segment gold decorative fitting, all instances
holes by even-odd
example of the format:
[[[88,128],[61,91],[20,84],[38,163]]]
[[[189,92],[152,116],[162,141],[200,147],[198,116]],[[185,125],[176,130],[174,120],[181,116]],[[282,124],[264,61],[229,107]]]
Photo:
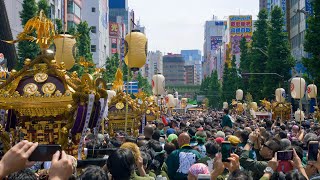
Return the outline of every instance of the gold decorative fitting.
[[[24,91],[24,95],[31,95],[35,94],[38,89],[38,86],[36,84],[32,83],[28,83],[28,84],[24,86],[23,91]]]
[[[29,66],[31,63],[31,61],[29,58],[25,59],[24,64],[24,65]]]
[[[52,94],[56,89],[56,85],[52,83],[47,83],[43,85],[42,88],[42,92],[45,94]]]
[[[124,108],[124,104],[121,102],[120,102],[116,104],[116,108],[119,110],[120,110]]]
[[[45,73],[38,73],[34,76],[34,80],[39,83],[43,83],[44,82],[48,79],[48,75]]]

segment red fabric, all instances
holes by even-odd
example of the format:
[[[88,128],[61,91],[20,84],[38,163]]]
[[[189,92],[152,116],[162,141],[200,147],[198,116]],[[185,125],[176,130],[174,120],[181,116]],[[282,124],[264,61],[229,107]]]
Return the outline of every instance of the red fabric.
[[[168,124],[168,123],[165,116],[162,116],[162,121],[165,126],[169,125]]]

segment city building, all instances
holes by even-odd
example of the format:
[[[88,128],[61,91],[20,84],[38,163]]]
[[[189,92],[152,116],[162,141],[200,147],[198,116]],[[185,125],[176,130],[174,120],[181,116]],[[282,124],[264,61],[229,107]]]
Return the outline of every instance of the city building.
[[[259,10],[266,9],[267,9],[267,1],[269,0],[259,0]]]
[[[193,85],[195,84],[196,76],[195,77],[196,73],[196,70],[194,65],[186,65],[185,68],[185,76],[186,74],[185,83],[187,85]]]
[[[140,20],[137,21],[137,26],[136,24],[135,29],[140,30],[141,33],[146,34],[146,30],[145,26],[144,26],[140,24]]]
[[[68,30],[75,27],[75,25],[79,24],[81,21],[81,10],[83,6],[82,4],[84,0],[68,0],[67,3],[67,24]]]
[[[199,85],[197,84],[201,84],[202,78],[202,58],[201,51],[199,50],[181,50],[181,54],[183,57],[185,61],[186,65],[190,65],[194,66],[195,70],[195,80],[194,84]]]
[[[109,0],[109,21],[111,22],[115,22],[126,25],[125,26],[125,32],[129,32],[130,29],[129,28],[131,23],[129,18],[130,16],[128,5],[128,0]]]
[[[22,10],[22,6],[23,0],[4,0],[5,3],[8,16],[10,25],[12,32],[13,38],[15,39],[20,32],[22,32],[23,27],[22,29],[20,14],[19,14]],[[56,18],[65,20],[67,16],[66,13],[66,6],[67,0],[48,0],[48,1],[50,8],[50,17],[48,18],[55,19],[57,19]],[[36,0],[37,3],[40,0]],[[67,21],[62,21],[65,22]]]
[[[86,7],[81,10],[82,18],[85,22],[86,20],[88,24],[91,28],[90,39],[91,37],[91,51],[93,55],[93,60],[97,67],[102,67],[105,65],[106,59],[109,55],[109,35],[108,26],[109,28],[108,19],[108,0],[101,0],[97,1],[83,0],[82,3],[83,7]]]
[[[221,67],[217,65],[217,60],[215,57],[217,56],[216,51],[219,47],[224,45],[225,41],[223,41],[223,37],[225,36],[225,32],[227,25],[227,21],[223,20],[218,20],[216,16],[215,18],[213,15],[213,19],[209,21],[206,21],[205,25],[204,40],[204,48],[203,53],[204,53],[203,57],[202,68],[202,77],[206,77],[211,75],[212,71],[216,70],[221,71],[222,71]]]
[[[163,57],[163,74],[165,77],[166,85],[183,85],[186,83],[185,66],[185,62],[181,54],[174,54],[170,53],[164,56]]]
[[[150,83],[152,82],[152,79],[153,75],[158,74],[158,73],[163,74],[163,54],[159,51],[149,51],[147,57],[146,63],[142,69],[141,67],[141,72],[143,76],[147,78]]]

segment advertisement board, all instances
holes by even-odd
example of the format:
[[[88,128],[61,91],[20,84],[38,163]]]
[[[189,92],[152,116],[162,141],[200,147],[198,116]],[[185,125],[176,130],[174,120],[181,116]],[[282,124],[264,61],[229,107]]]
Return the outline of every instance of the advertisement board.
[[[112,36],[117,36],[115,37],[119,36],[119,24],[118,23],[110,22],[109,25],[109,35]]]
[[[239,16],[229,16],[229,22],[230,36],[232,52],[233,55],[241,53],[240,52],[240,42],[243,37],[246,38],[247,41],[251,41],[252,33],[253,33],[252,16],[250,15],[241,15]]]
[[[215,50],[218,49],[222,42],[222,36],[211,36],[211,50]]]

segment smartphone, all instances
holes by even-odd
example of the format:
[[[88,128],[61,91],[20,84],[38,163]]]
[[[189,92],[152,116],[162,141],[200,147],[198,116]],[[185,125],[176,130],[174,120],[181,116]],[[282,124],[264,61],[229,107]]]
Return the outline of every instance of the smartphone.
[[[319,142],[317,141],[311,141],[309,142],[308,151],[308,161],[317,161],[318,152],[319,146]]]
[[[277,154],[277,160],[284,161],[288,161],[293,159],[293,151],[291,150],[287,150],[289,151],[278,151]]]
[[[197,178],[197,180],[210,180],[211,178],[210,174],[199,174]]]
[[[290,162],[288,161],[280,161],[278,164],[277,171],[280,172],[286,173],[292,171],[293,169],[293,168]]]
[[[58,151],[61,151],[61,145],[38,145],[36,149],[33,151],[28,160],[31,161],[50,161],[52,160],[52,156]]]
[[[223,141],[222,144],[221,152],[222,154],[222,162],[229,162],[228,158],[230,157],[231,153],[231,145],[229,141]]]

